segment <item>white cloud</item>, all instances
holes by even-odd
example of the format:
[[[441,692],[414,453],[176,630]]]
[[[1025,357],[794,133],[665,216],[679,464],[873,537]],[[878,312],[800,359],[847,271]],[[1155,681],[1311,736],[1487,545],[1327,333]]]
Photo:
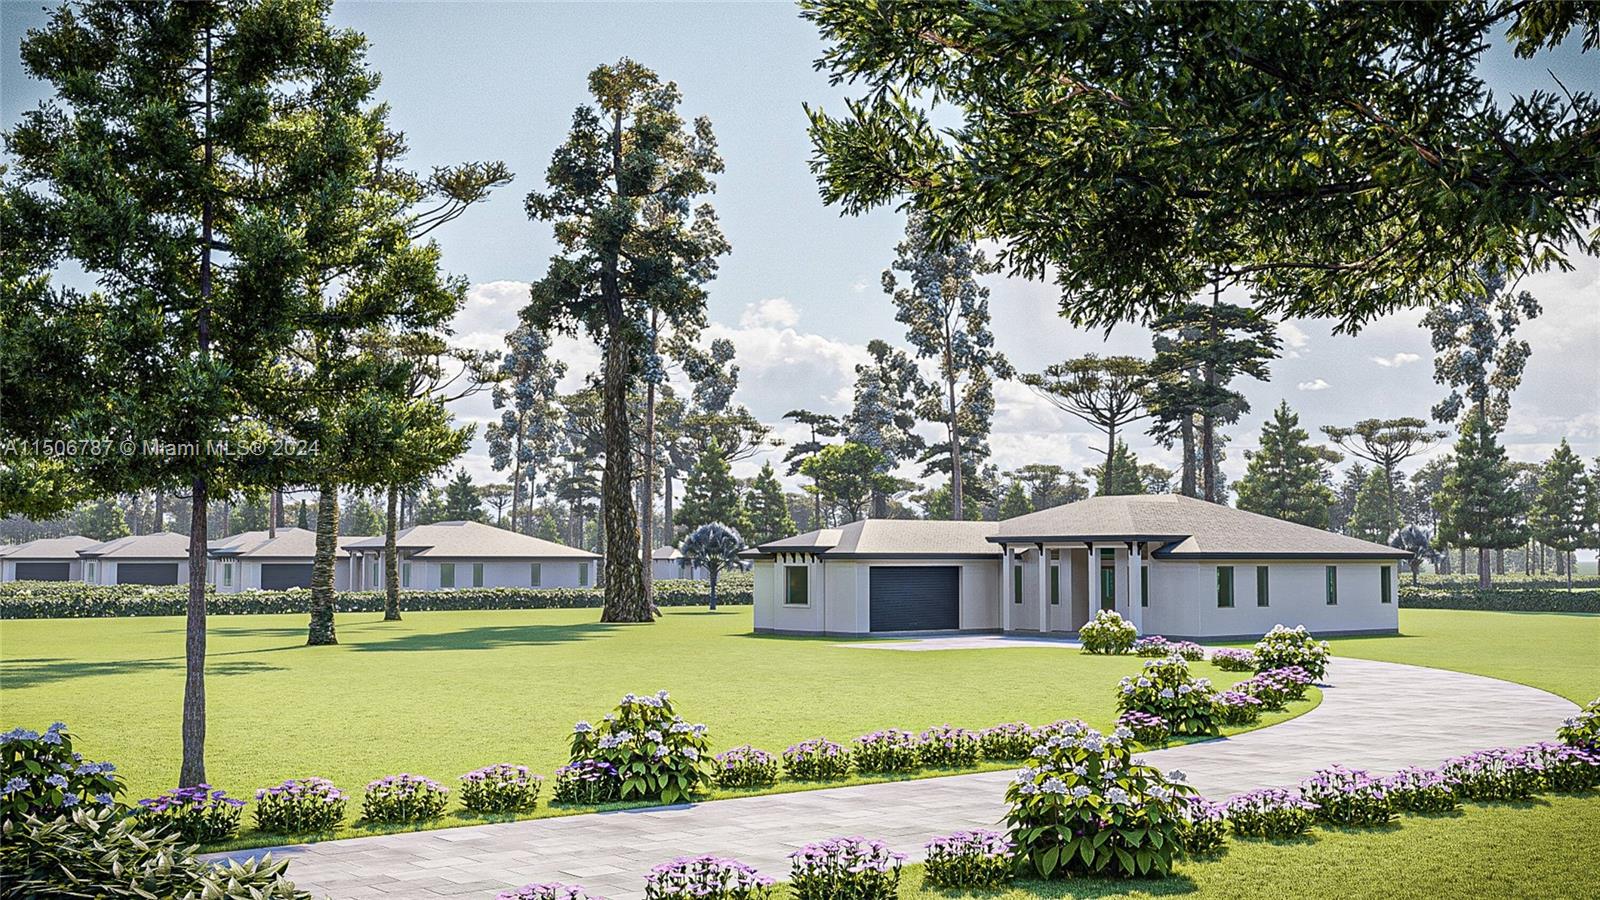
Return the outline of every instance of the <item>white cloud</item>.
[[[1316,392],[1325,390],[1332,386],[1327,381],[1321,378],[1317,378],[1312,380],[1299,382],[1296,387],[1301,391]]]
[[[852,284],[851,289],[853,293],[860,294],[865,292],[869,286],[867,282],[863,281],[859,281]]]
[[[1375,356],[1369,358],[1376,364],[1385,368],[1396,368],[1417,362],[1422,358],[1419,354],[1404,352],[1397,352],[1393,356],[1387,357]]]
[[[1303,352],[1307,350],[1309,343],[1309,337],[1306,332],[1293,322],[1289,321],[1282,321],[1278,327],[1278,333],[1285,350],[1284,357],[1288,359],[1297,359],[1301,357]]]
[[[740,317],[740,327],[747,328],[766,326],[793,327],[799,323],[800,316],[793,304],[785,298],[780,297],[763,300],[756,303],[747,304]]]

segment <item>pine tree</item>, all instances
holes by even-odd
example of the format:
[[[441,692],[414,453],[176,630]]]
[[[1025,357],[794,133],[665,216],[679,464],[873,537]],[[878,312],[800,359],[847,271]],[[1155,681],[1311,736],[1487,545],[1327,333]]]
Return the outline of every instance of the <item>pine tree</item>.
[[[1310,444],[1308,432],[1299,427],[1299,417],[1282,401],[1270,420],[1263,425],[1259,450],[1246,452],[1247,474],[1236,484],[1238,508],[1322,529],[1329,528],[1329,509],[1334,501],[1328,465],[1340,461],[1340,455],[1326,448]]]
[[[1523,531],[1517,524],[1519,500],[1511,481],[1505,455],[1488,420],[1475,410],[1469,414],[1455,448],[1456,465],[1435,501],[1440,510],[1440,538],[1449,545],[1478,550],[1479,589],[1491,588],[1488,550],[1518,546],[1523,538]]]
[[[309,513],[306,501],[303,499],[299,501],[296,514],[296,528],[303,529],[309,530]]]
[[[1374,466],[1358,491],[1347,528],[1350,535],[1373,542],[1386,542],[1398,529],[1399,522],[1390,512],[1389,499],[1393,493],[1383,468]]]
[[[1108,464],[1084,469],[1084,474],[1096,483],[1096,496],[1131,495],[1149,493],[1144,472],[1137,458],[1125,442],[1118,441]],[[1158,477],[1163,474],[1170,480],[1171,472],[1161,471],[1148,473]]]
[[[745,503],[749,527],[744,533],[753,546],[795,534],[798,530],[789,512],[783,489],[770,462],[762,467],[753,483]]]
[[[1033,507],[1020,481],[1013,480],[1003,497],[999,509],[998,518],[1003,520],[1033,512]]]
[[[823,503],[837,509],[845,522],[855,521],[861,518],[866,505],[875,491],[889,492],[898,489],[899,483],[881,472],[883,457],[881,452],[861,444],[847,442],[825,447],[802,464],[800,472],[814,482],[805,488],[819,495]],[[976,510],[968,510],[969,516]]]
[[[482,521],[484,514],[476,487],[469,473],[463,467],[446,486],[444,492],[442,513],[445,521]]]
[[[677,523],[691,530],[710,523],[720,523],[742,533],[750,529],[736,480],[733,478],[728,461],[718,441],[713,439],[688,475],[685,486],[685,495],[676,515]]]
[[[1538,492],[1532,503],[1528,518],[1533,538],[1567,556],[1566,574],[1568,590],[1572,590],[1573,551],[1585,545],[1589,528],[1586,516],[1589,493],[1582,461],[1572,450],[1564,437],[1548,461],[1543,464],[1538,480]]]
[[[102,499],[82,506],[72,515],[72,530],[78,534],[101,541],[107,541],[126,536],[130,533],[123,512],[110,499]]]
[[[1344,472],[1343,476],[1334,490],[1334,502],[1329,508],[1329,526],[1331,530],[1341,533],[1350,533],[1350,526],[1357,497],[1369,474],[1368,468],[1359,463],[1352,463]]]

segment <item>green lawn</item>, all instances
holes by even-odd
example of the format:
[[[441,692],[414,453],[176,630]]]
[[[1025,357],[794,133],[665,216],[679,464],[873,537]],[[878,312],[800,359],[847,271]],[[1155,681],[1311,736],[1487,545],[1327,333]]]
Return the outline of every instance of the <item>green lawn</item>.
[[[1104,729],[1114,722],[1115,681],[1143,664],[1135,657],[1097,657],[1062,648],[895,652],[843,646],[839,640],[765,637],[751,634],[751,608],[673,610],[653,626],[598,625],[596,610],[412,613],[401,623],[383,623],[379,614],[341,615],[339,647],[304,647],[305,621],[299,616],[221,616],[211,619],[209,636],[207,772],[210,782],[240,796],[288,777],[324,776],[355,794],[349,817],[358,816],[360,788],[372,778],[404,771],[425,774],[453,786],[459,774],[499,760],[524,763],[547,775],[565,761],[572,722],[597,719],[624,693],[669,689],[685,717],[708,724],[716,750],[747,742],[777,752],[796,740],[821,735],[843,742],[883,726],[916,729],[942,723],[978,728],[1013,719],[1041,723],[1076,716]],[[178,770],[184,624],[177,618],[6,621],[0,629],[0,685],[4,727],[69,723],[87,756],[117,762],[135,799],[171,786]],[[1197,670],[1226,685],[1239,678],[1203,664]],[[1269,722],[1312,708],[1305,702]],[[469,821],[452,812],[440,825]]]

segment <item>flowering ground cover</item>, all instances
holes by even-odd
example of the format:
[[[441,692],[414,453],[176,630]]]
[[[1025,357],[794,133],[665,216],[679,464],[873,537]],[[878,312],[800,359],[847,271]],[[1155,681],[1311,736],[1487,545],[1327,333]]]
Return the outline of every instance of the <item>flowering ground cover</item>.
[[[208,781],[240,799],[290,778],[326,777],[349,796],[341,836],[587,811],[588,806],[550,805],[562,788],[556,770],[569,761],[573,723],[610,711],[621,695],[667,689],[687,720],[707,723],[713,754],[746,744],[776,754],[808,738],[825,737],[848,748],[862,735],[894,727],[920,734],[934,725],[977,730],[1016,720],[1041,725],[1070,717],[1107,731],[1116,724],[1115,684],[1146,661],[1137,657],[1092,655],[1055,647],[903,653],[845,647],[839,639],[753,637],[749,607],[721,611],[671,610],[651,627],[601,625],[592,609],[408,613],[401,623],[383,623],[376,614],[341,615],[339,647],[305,648],[305,619],[294,615],[218,617],[210,623]],[[179,759],[177,708],[183,680],[181,619],[155,618],[8,621],[0,632],[0,683],[4,684],[3,727],[69,721],[88,758],[115,760],[133,798],[152,797],[173,786]],[[401,825],[356,825],[366,783],[399,772],[417,773],[453,789],[441,818]],[[461,776],[497,763],[524,765],[547,781],[533,811],[485,815],[466,812],[458,798]],[[803,789],[951,772],[927,765],[912,774],[849,776],[833,781],[712,790],[708,796]],[[256,834],[252,799],[234,847],[276,842]],[[1308,701],[1262,718],[1268,724],[1311,709]],[[1015,769],[1016,762],[980,760],[976,769]],[[1050,684],[1050,690],[1017,691],[1016,684]]]

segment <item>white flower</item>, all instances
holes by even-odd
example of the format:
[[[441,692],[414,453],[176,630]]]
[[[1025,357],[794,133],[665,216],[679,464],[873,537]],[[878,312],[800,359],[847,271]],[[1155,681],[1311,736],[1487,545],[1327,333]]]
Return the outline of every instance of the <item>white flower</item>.
[[[1071,796],[1076,800],[1082,800],[1090,796],[1092,793],[1088,787],[1079,785],[1071,790]]]
[[[1159,696],[1163,699],[1173,699],[1175,695],[1174,691],[1170,688],[1164,688],[1159,692]]]
[[[1189,694],[1193,690],[1190,685],[1185,684],[1179,686],[1178,691],[1179,695],[1185,695]]]
[[[1186,781],[1186,774],[1182,770],[1174,769],[1169,772],[1168,775],[1169,780],[1180,783]]]
[[[1048,793],[1062,795],[1066,794],[1066,788],[1064,782],[1056,778],[1049,778],[1040,787],[1041,791]]]
[[[1106,793],[1106,799],[1114,805],[1120,806],[1129,804],[1130,800],[1129,796],[1123,789],[1116,787],[1112,787]]]

